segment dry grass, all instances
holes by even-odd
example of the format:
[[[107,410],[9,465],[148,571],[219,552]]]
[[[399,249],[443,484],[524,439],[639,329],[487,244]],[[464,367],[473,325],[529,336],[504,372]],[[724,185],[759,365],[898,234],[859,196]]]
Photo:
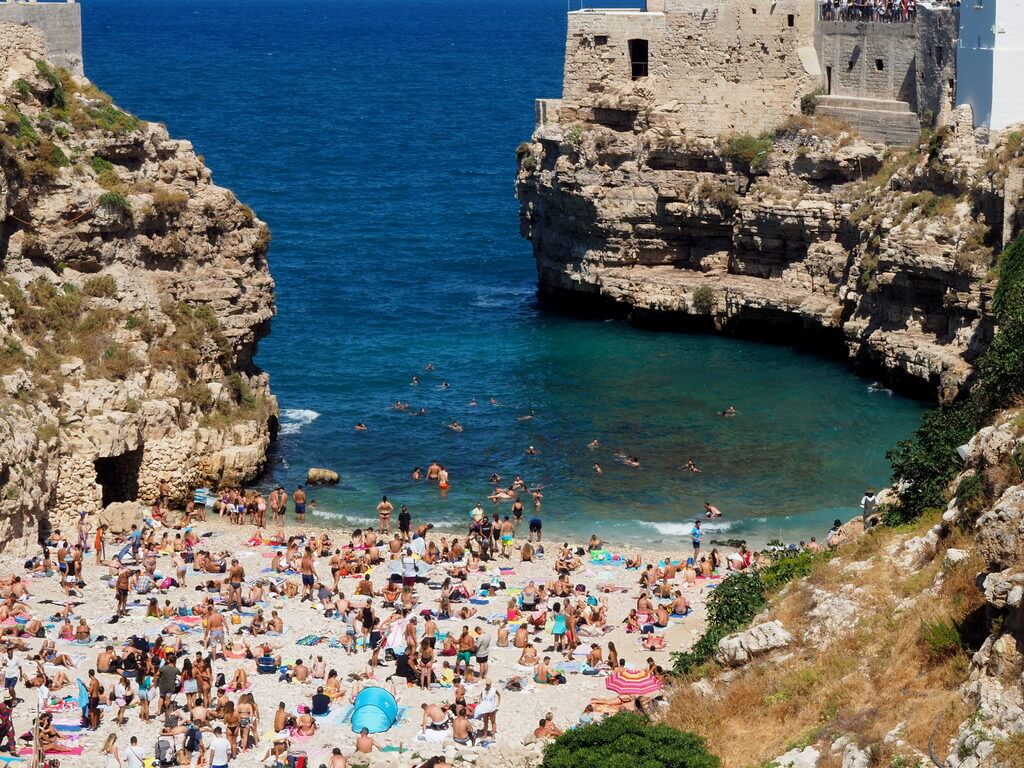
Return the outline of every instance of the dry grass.
[[[936,595],[926,595],[898,614],[894,610],[900,600],[932,586],[943,556],[917,574],[902,574],[883,552],[896,536],[907,536],[911,531],[879,531],[844,548],[839,561],[820,565],[806,581],[796,584],[769,610],[769,618],[779,618],[797,639],[792,657],[784,662],[750,666],[730,682],[717,684],[717,698],[695,700],[691,689],[684,685],[673,701],[665,721],[674,726],[707,737],[711,750],[723,758],[723,768],[745,768],[762,764],[799,744],[826,742],[842,734],[854,737],[861,746],[873,745],[882,756],[884,735],[900,722],[906,722],[906,742],[924,751],[937,720],[942,719],[936,743],[944,746],[968,713],[957,688],[966,679],[968,655],[961,649],[938,658],[923,637],[922,625],[926,622],[966,623],[984,601],[973,582],[980,563],[973,559],[950,570]],[[821,651],[800,639],[811,624],[807,613],[813,606],[813,589],[831,590],[846,582],[863,590],[858,600],[863,609],[854,627]],[[871,559],[872,569],[860,572],[843,571],[842,564],[851,562],[855,559]],[[915,526],[914,534],[926,530],[930,520]],[[897,755],[886,753],[885,766]]]

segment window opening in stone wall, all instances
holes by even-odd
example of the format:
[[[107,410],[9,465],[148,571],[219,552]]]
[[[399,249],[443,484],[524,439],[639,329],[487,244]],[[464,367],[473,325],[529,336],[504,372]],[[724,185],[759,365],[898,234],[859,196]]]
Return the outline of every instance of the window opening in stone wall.
[[[633,80],[648,76],[649,58],[649,48],[648,41],[644,39],[632,39],[628,41],[628,46],[631,68],[631,76]]]
[[[884,60],[878,57],[875,61],[875,69],[878,71],[884,71]]]
[[[139,485],[139,474],[142,464],[143,448],[139,448],[116,456],[99,458],[94,461],[96,472],[96,481],[102,488],[102,503],[105,508],[110,503],[136,500],[138,495]]]
[[[787,17],[787,26],[790,27],[794,27],[795,25],[795,15],[793,14],[788,14]]]
[[[604,35],[596,35],[595,38],[595,45],[600,46],[607,45],[609,40],[608,36]]]
[[[831,95],[832,87],[832,69],[831,65],[826,67],[827,88],[826,93]]]
[[[752,15],[756,15],[757,13],[757,9],[755,8],[751,8],[751,11]]]
[[[938,66],[942,66],[944,62],[944,49],[942,46],[938,46],[936,50],[936,58]]]

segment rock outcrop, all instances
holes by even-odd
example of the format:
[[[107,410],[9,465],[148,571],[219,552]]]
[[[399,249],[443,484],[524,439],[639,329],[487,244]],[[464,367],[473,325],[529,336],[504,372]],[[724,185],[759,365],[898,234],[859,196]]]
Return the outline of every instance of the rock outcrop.
[[[268,228],[228,190],[217,186],[189,142],[172,139],[162,125],[145,123],[121,111],[89,81],[55,69],[43,59],[43,41],[31,28],[0,24],[0,89],[5,106],[0,147],[0,539],[32,541],[41,529],[69,524],[81,510],[122,525],[130,502],[152,503],[164,491],[171,501],[182,501],[196,484],[237,485],[254,479],[263,468],[276,425],[277,408],[265,375],[253,365],[253,356],[274,312],[274,285],[267,266]]]
[[[624,123],[603,124],[563,101],[518,151],[522,233],[533,242],[541,297],[561,307],[582,306],[645,321],[776,337],[780,327],[791,329],[788,339],[845,351],[853,361],[887,380],[952,401],[971,375],[971,364],[991,336],[989,268],[1002,241],[1004,183],[1009,169],[1019,161],[1019,140],[1005,137],[991,147],[977,143],[968,113],[957,112],[954,124],[927,136],[915,150],[894,151],[860,141],[846,126],[831,119],[796,116],[772,134],[711,139],[688,135],[657,102]]]
[[[742,632],[729,635],[719,640],[716,660],[725,666],[734,667],[743,666],[755,657],[761,656],[777,649],[783,648],[792,643],[793,638],[780,621],[772,621],[760,624]]]

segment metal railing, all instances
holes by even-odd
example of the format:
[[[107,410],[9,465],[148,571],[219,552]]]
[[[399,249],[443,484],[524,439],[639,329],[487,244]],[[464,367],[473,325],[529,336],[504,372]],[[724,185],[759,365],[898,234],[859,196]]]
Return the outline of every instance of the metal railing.
[[[825,0],[818,5],[818,18],[823,21],[851,21],[885,23],[910,23],[916,20],[916,0],[854,0],[838,2]]]

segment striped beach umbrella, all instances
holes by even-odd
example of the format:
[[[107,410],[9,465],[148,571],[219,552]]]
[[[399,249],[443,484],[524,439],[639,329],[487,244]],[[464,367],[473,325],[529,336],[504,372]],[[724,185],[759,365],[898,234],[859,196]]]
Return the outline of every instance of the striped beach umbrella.
[[[606,678],[605,682],[608,689],[621,695],[630,695],[635,696],[650,695],[662,689],[662,684],[647,669],[634,670],[624,669],[615,672]]]

